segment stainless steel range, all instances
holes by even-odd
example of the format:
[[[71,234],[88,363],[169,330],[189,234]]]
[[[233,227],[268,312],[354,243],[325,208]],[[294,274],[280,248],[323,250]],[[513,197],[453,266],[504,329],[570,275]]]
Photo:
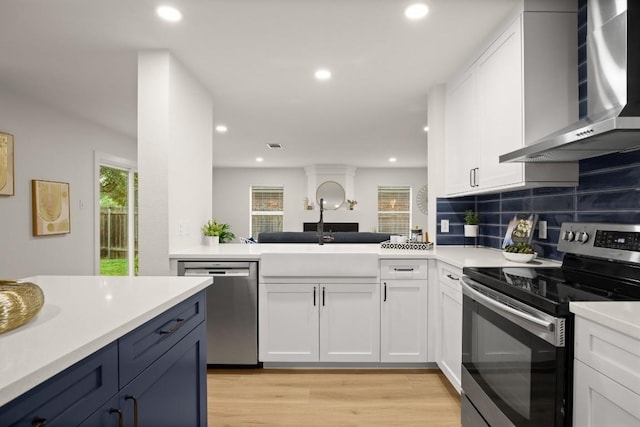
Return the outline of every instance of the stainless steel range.
[[[640,225],[603,224],[599,223],[564,223],[557,248],[565,254],[561,268],[514,267],[510,268],[464,268],[462,282],[463,293],[462,426],[570,426],[572,409],[573,353],[573,316],[569,311],[569,302],[576,301],[640,300]]]

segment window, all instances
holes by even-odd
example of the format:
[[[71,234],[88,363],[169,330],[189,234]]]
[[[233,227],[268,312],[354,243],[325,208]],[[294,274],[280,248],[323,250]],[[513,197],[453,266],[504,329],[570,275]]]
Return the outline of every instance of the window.
[[[378,186],[378,228],[379,232],[409,236],[410,231],[411,213],[411,188],[403,186],[392,187]]]
[[[283,187],[251,186],[251,226],[250,233],[256,239],[261,232],[279,232],[283,230]]]

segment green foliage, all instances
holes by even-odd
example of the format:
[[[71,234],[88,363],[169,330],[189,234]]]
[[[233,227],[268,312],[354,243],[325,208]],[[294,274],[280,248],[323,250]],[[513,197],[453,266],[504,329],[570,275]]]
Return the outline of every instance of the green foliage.
[[[121,207],[127,205],[128,183],[128,173],[122,170],[113,168],[106,166],[100,166],[100,175],[99,179],[100,185],[100,207]],[[134,176],[134,192],[137,193],[138,183],[138,176],[137,172]]]
[[[228,224],[218,223],[214,218],[213,220],[209,220],[206,224],[202,226],[201,230],[205,236],[219,236],[220,243],[232,240],[236,236],[230,231],[230,227]]]
[[[479,223],[479,216],[477,212],[472,210],[467,210],[465,213],[465,224],[468,225],[478,225]]]
[[[101,259],[100,262],[100,276],[126,276],[128,273],[128,268],[127,259]]]
[[[533,254],[534,250],[532,246],[526,243],[518,243],[516,244],[508,245],[505,249],[506,252],[516,253],[529,254]]]

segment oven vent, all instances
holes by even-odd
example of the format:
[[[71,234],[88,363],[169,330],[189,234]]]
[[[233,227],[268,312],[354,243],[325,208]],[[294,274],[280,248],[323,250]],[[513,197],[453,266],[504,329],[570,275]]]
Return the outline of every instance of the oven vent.
[[[559,318],[556,326],[557,328],[557,336],[558,346],[563,347],[565,346],[565,318],[561,318],[560,320]]]

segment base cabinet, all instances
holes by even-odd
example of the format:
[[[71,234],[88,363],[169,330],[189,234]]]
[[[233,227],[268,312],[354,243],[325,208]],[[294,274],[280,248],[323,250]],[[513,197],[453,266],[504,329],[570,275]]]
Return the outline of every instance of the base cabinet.
[[[439,310],[438,314],[437,347],[436,357],[438,366],[459,393],[461,389],[462,335],[462,292],[460,286],[461,270],[443,263],[439,263],[438,304]]]
[[[427,363],[427,280],[384,280],[380,283],[382,287],[381,306],[381,362],[400,363]]]
[[[201,292],[153,319],[131,332],[0,408],[0,425],[5,426],[115,426],[177,426],[182,425],[207,426],[206,355],[205,293]],[[141,357],[148,361],[145,365],[138,363]]]
[[[259,359],[264,362],[372,362],[379,361],[379,292],[377,284],[361,283],[354,284],[338,283],[313,284],[305,283],[260,283],[259,288]]]

